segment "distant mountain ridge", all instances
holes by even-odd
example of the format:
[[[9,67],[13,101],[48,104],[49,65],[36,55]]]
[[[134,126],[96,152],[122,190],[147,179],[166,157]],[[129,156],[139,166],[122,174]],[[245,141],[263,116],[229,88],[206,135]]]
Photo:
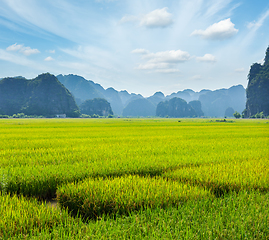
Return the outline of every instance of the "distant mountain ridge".
[[[197,100],[201,102],[201,105],[204,116],[213,117],[224,117],[226,109],[230,107],[236,111],[241,113],[245,109],[246,99],[246,91],[242,85],[233,86],[228,89],[220,89],[212,91],[210,90],[201,90],[200,92],[196,92],[190,89],[176,92],[166,96],[161,92],[157,92],[152,96],[145,98],[140,94],[128,93],[126,90],[122,91],[118,91],[111,87],[105,90],[101,85],[77,75],[70,74],[68,75],[58,75],[57,78],[74,96],[78,104],[88,99],[99,98],[104,98],[109,102],[115,115],[124,116],[156,116],[156,109],[158,104],[163,101],[169,100],[175,97],[183,99],[187,102]]]
[[[124,108],[126,103],[133,97],[137,96],[137,94],[130,94],[126,91],[122,91],[118,92],[113,88],[104,89],[101,85],[77,75],[70,74],[68,75],[58,75],[57,77],[60,82],[72,93],[78,105],[80,105],[84,101],[90,99],[99,98],[103,98],[107,100],[111,105],[114,114],[118,115],[122,115],[123,108]]]

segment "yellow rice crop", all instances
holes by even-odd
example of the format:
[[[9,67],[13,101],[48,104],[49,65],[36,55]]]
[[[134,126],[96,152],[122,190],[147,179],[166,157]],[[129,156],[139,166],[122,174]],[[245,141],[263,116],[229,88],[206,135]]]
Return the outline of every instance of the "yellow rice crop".
[[[188,200],[192,200],[207,197],[212,197],[209,191],[207,191],[201,188],[180,183],[167,181],[160,177],[156,177],[152,178],[148,177],[132,176],[123,176],[123,177],[104,179],[88,179],[78,184],[72,183],[61,187],[57,192],[57,198],[61,206],[76,214],[78,213],[85,218],[94,218],[102,216],[104,214],[127,214],[139,209],[152,208],[164,208],[170,206],[177,206]]]
[[[256,189],[262,191],[269,191],[269,158],[266,157],[259,160],[233,161],[229,161],[216,164],[208,164],[195,167],[188,167],[166,172],[162,175],[169,179],[173,179],[182,182],[203,186],[213,190],[216,193],[220,193],[227,192],[233,190],[239,191],[243,189],[247,190],[251,190]]]

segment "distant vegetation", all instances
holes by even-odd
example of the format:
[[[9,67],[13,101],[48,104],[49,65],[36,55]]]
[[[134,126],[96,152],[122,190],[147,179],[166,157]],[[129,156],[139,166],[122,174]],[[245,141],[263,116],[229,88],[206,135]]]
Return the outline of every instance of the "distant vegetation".
[[[247,94],[246,110],[244,112],[244,116],[247,117],[253,117],[260,118],[264,116],[268,116],[269,114],[269,46],[266,51],[266,55],[264,60],[264,64],[262,65],[258,63],[254,63],[251,67],[248,77],[249,82],[246,90]]]

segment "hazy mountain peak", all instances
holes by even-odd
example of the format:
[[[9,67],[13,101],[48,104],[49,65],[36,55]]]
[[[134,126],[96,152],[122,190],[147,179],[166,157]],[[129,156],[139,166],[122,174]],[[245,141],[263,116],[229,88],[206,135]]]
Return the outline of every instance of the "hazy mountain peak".
[[[153,96],[164,98],[166,96],[160,91],[159,91],[155,93],[154,94]]]

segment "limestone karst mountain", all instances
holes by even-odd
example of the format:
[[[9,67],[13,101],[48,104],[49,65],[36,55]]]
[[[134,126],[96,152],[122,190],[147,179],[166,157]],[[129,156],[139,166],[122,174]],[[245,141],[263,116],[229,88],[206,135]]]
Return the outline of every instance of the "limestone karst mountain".
[[[263,115],[268,116],[269,114],[269,46],[266,51],[266,55],[264,60],[264,64],[254,63],[251,67],[248,77],[249,82],[246,90],[247,94],[246,109],[244,113],[246,117],[250,117],[259,113],[263,112]]]
[[[48,73],[42,74],[31,80],[28,80],[22,77],[10,78],[5,78],[0,81],[0,114],[12,115],[19,113],[23,113],[27,115],[42,115],[47,117],[54,116],[58,114],[65,114],[69,117],[79,117],[79,109],[73,97],[67,88],[62,84],[58,80],[55,76]]]

